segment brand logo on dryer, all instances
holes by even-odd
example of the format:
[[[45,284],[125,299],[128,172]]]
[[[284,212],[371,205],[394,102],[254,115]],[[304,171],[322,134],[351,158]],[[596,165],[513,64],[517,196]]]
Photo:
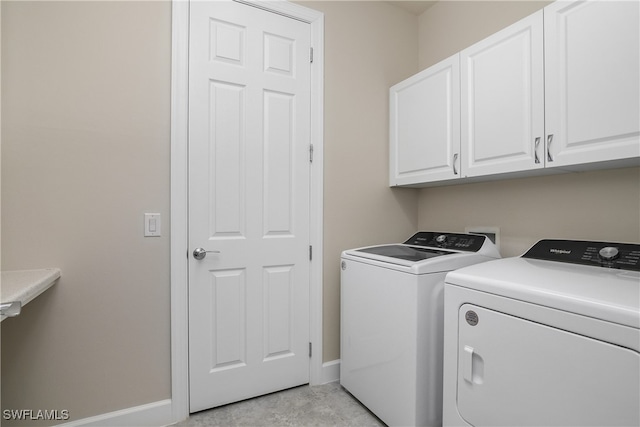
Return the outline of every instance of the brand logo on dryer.
[[[562,255],[567,255],[571,253],[572,252],[571,250],[559,249],[551,248],[550,251],[550,253]]]

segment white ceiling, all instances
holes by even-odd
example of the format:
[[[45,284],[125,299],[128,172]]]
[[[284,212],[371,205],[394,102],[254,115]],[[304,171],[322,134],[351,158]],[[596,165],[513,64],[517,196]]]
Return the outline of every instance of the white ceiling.
[[[413,14],[418,15],[422,14],[426,10],[430,7],[434,5],[437,1],[423,0],[411,0],[407,1],[395,0],[389,0],[386,2],[399,7]]]

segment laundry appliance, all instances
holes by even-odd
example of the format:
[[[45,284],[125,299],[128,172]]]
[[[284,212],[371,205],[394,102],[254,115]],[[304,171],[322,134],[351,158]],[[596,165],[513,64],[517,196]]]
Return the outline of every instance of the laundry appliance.
[[[501,257],[495,246],[485,235],[462,234],[424,231],[416,233],[404,243],[366,247],[344,251],[341,258],[341,355],[340,384],[389,426],[428,426],[441,424],[442,399],[443,290],[445,273],[455,269]]]
[[[605,242],[555,240],[541,240],[521,257],[502,259],[460,269],[447,275],[445,289],[444,392],[443,424],[447,426],[639,426],[640,417],[640,245]]]

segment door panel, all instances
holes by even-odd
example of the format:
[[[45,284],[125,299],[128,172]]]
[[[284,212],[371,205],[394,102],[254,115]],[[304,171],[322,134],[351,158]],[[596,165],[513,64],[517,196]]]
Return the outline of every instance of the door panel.
[[[292,175],[295,170],[293,162],[294,146],[295,142],[292,138],[295,123],[294,96],[289,94],[265,91],[264,98],[264,114],[265,118],[264,141],[265,156],[264,163],[265,167],[263,181],[265,186],[264,207],[264,236],[294,236],[292,211],[294,200],[294,179]]]
[[[294,265],[264,268],[264,275],[265,296],[264,303],[264,346],[263,353],[265,359],[270,359],[295,355],[295,350],[292,333],[294,325],[292,323],[295,316],[295,310],[293,310],[294,278]]]
[[[459,55],[456,54],[394,86],[390,90],[390,185],[403,185],[457,178],[459,167],[456,163],[460,153],[460,98]]]
[[[244,115],[246,91],[244,87],[224,82],[212,81],[209,87],[209,108],[210,114],[208,122],[208,126],[212,131],[209,149],[207,153],[208,161],[212,168],[210,177],[212,181],[209,187],[209,210],[210,238],[234,237],[238,238],[245,235],[246,212],[245,197],[245,154]]]
[[[461,71],[461,169],[463,177],[478,176],[543,168],[544,132],[544,105],[543,18],[541,10],[509,27],[462,51],[460,55]]]
[[[225,369],[235,366],[246,364],[246,337],[244,332],[246,328],[246,306],[245,301],[246,289],[245,272],[242,268],[237,270],[215,271],[211,272],[208,298],[210,305],[214,307],[210,340],[212,346],[210,371]]]
[[[189,280],[189,326],[190,404],[192,412],[306,383],[309,378],[309,211],[310,29],[308,24],[250,6],[229,1],[193,2],[190,9],[189,118],[189,230],[190,252],[199,246],[211,252],[201,261],[190,255]]]
[[[627,426],[640,424],[638,405],[640,401],[640,356],[638,352],[577,334],[474,305],[464,303],[459,310],[457,401],[458,411],[465,421],[474,426]],[[612,335],[616,333],[620,325],[611,324]]]
[[[545,123],[547,135],[551,135],[549,149],[551,161],[546,164],[550,167],[640,157],[640,36],[640,3],[636,1],[596,1],[592,2],[557,2],[545,7]]]

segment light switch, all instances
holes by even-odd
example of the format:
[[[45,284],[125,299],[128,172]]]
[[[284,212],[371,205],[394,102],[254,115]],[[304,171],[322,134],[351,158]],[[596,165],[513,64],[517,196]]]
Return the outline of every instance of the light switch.
[[[159,213],[144,213],[144,237],[152,237],[161,236],[161,217]]]

